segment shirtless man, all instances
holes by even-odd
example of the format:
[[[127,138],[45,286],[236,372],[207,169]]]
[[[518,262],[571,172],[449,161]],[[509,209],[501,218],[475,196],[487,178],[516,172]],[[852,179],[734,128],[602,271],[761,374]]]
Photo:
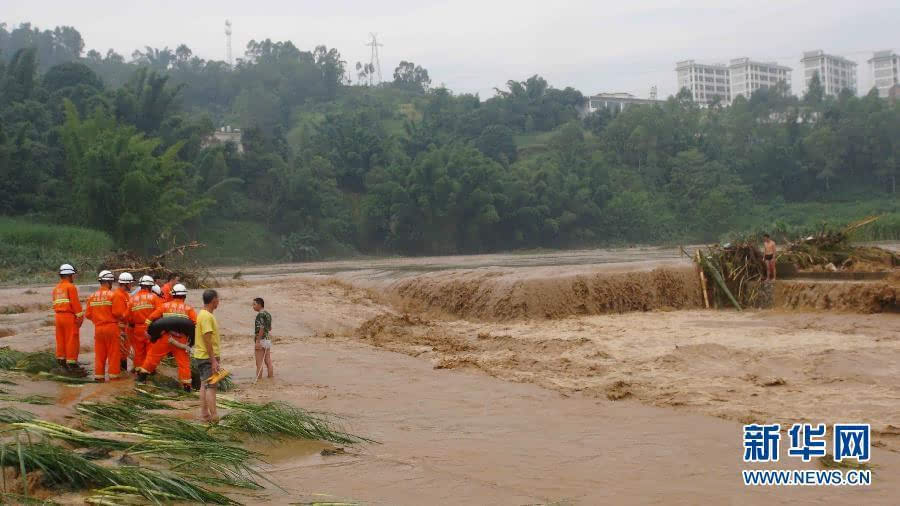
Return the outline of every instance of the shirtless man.
[[[766,267],[766,281],[775,281],[776,275],[776,263],[775,259],[776,251],[776,244],[767,233],[763,235],[764,243],[764,260]]]

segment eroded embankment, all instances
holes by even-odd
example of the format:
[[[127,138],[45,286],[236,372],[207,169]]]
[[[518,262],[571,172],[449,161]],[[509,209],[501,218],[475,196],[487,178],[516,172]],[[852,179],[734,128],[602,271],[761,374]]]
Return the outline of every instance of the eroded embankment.
[[[779,308],[802,310],[826,310],[865,313],[900,312],[900,280],[896,276],[883,281],[839,281],[793,280],[780,281],[776,284],[775,303]]]
[[[510,320],[526,318],[553,319],[570,316],[654,310],[664,308],[681,309],[698,308],[702,304],[696,271],[689,265],[668,266],[627,271],[612,271],[608,268],[569,273],[546,269],[533,270],[526,273],[514,270],[480,269],[465,271],[447,271],[422,275],[393,282],[380,294],[399,310],[414,313],[441,313],[467,319],[486,320]]]

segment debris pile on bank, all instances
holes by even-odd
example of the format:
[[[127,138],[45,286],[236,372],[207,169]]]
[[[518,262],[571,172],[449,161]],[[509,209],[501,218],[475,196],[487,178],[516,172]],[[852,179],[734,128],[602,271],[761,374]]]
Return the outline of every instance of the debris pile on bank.
[[[772,289],[765,284],[766,270],[763,251],[758,247],[762,239],[750,235],[725,244],[718,244],[699,249],[692,257],[700,269],[700,279],[701,289],[708,306],[761,307],[771,304]],[[900,254],[874,246],[854,245],[850,239],[853,231],[876,221],[878,217],[870,217],[840,229],[833,229],[823,226],[817,233],[794,239],[780,246],[776,258],[778,277],[787,277],[801,273],[818,272],[875,272],[890,271],[900,266]]]
[[[185,252],[195,249],[205,247],[203,243],[192,242],[182,245],[177,245],[158,255],[147,257],[128,251],[118,251],[106,257],[98,268],[110,270],[116,274],[126,272],[148,274],[157,279],[168,279],[173,275],[178,275],[182,283],[191,288],[203,288],[216,286],[215,279],[208,270],[199,263],[190,259]]]

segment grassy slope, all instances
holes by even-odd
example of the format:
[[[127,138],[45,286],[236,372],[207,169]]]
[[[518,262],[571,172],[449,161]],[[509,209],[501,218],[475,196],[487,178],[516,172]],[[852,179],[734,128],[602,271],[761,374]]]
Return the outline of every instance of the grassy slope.
[[[56,279],[56,271],[61,263],[71,263],[81,271],[91,270],[97,258],[102,257],[113,249],[113,240],[103,232],[79,227],[55,225],[34,222],[24,218],[0,217],[0,283],[28,281],[51,281]]]
[[[280,243],[280,239],[267,231],[264,224],[250,221],[216,221],[203,226],[198,232],[198,240],[207,246],[192,253],[192,258],[214,265],[231,265],[245,263],[271,263],[281,261],[284,255]]]

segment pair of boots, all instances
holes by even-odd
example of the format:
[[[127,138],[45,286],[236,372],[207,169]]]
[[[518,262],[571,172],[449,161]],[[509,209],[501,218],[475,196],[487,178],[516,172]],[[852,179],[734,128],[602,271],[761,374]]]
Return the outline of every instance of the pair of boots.
[[[63,375],[75,377],[83,377],[87,376],[87,371],[83,367],[76,363],[72,364],[67,363],[65,359],[57,359],[58,367],[60,371]]]
[[[139,371],[137,373],[137,383],[145,383],[147,380],[150,373]],[[185,392],[190,393],[192,389],[190,384],[184,384],[182,387]]]

